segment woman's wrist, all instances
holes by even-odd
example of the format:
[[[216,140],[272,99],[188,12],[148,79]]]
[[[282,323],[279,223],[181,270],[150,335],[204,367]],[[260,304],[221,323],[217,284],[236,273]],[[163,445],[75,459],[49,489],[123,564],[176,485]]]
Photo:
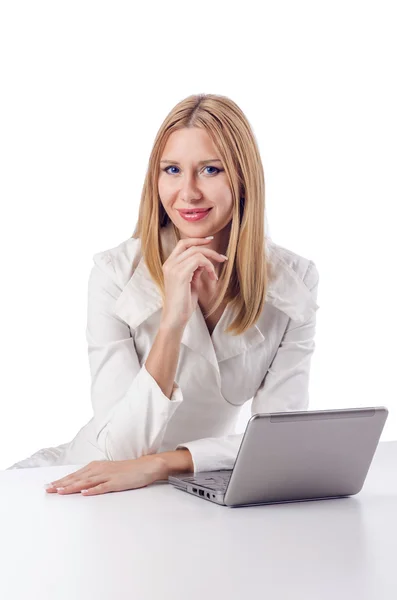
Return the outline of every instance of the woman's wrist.
[[[176,475],[186,473],[194,472],[194,467],[192,457],[190,451],[186,448],[182,448],[174,451],[167,451],[153,455],[153,458],[156,458],[158,462],[158,471],[159,479],[166,479],[171,475]]]

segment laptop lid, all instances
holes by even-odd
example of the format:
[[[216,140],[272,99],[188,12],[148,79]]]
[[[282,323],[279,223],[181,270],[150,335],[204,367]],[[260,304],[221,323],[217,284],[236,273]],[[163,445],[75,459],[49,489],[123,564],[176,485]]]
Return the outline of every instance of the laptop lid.
[[[250,504],[283,502],[337,497],[357,494],[362,488],[388,415],[388,409],[384,406],[360,408],[269,413],[259,413],[252,416],[248,422],[224,498],[224,504],[230,506]]]

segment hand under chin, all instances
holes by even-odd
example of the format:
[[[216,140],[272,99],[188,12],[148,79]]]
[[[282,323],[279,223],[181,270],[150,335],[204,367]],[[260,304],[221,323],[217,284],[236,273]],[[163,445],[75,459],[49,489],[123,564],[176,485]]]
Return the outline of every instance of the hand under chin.
[[[203,272],[200,279],[197,283],[197,288],[199,292],[199,296],[207,299],[208,300],[213,296],[216,290],[219,282],[211,278],[208,273]]]

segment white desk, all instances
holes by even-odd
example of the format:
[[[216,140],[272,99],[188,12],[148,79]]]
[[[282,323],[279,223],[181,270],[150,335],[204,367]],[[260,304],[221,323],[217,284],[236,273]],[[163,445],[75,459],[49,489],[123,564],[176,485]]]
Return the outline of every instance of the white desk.
[[[397,600],[397,442],[380,442],[362,491],[349,498],[236,508],[222,507],[176,489],[164,482],[140,489],[94,496],[47,494],[43,488],[45,483],[75,471],[83,465],[0,471],[0,560],[0,598],[7,600],[168,600],[241,599],[302,600]]]

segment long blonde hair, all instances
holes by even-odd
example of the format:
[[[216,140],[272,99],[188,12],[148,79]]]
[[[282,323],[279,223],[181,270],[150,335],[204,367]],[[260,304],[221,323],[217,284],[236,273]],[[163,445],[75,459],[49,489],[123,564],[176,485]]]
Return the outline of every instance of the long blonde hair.
[[[200,127],[206,130],[218,151],[231,187],[233,202],[233,214],[227,251],[228,260],[222,266],[219,278],[219,294],[205,317],[211,316],[225,300],[235,312],[234,319],[226,331],[234,335],[239,335],[256,323],[264,306],[268,282],[273,276],[271,265],[267,260],[265,238],[265,193],[264,172],[256,140],[249,123],[241,109],[230,99],[224,96],[212,94],[190,95],[177,104],[166,117],[156,136],[151,153],[142,191],[137,225],[132,237],[141,239],[141,251],[149,271],[162,296],[164,304],[165,296],[164,278],[162,268],[165,258],[161,242],[160,229],[168,224],[170,220],[160,200],[158,189],[158,182],[162,152],[171,133],[182,128]],[[179,231],[171,221],[176,241],[180,240]]]

